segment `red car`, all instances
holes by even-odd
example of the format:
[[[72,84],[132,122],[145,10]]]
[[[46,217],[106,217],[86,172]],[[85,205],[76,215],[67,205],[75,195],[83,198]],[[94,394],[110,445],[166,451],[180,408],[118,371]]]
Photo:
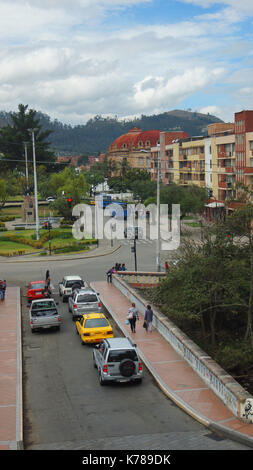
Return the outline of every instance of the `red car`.
[[[45,298],[45,290],[46,284],[45,286],[45,281],[31,281],[28,286],[27,291],[27,298],[29,302],[33,300],[38,299]]]

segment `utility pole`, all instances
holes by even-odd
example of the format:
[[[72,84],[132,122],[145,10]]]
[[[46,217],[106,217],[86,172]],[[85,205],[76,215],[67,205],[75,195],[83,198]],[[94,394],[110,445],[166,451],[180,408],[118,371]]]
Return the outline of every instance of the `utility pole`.
[[[39,221],[38,204],[37,185],[37,181],[36,162],[35,147],[35,143],[34,132],[38,129],[34,128],[28,129],[32,136],[33,156],[34,178],[34,188],[35,202],[35,206],[36,226],[36,239],[39,240]]]
[[[156,260],[157,272],[161,272],[161,266],[160,247],[160,189],[161,167],[161,156],[163,157],[162,159],[164,162],[165,154],[165,134],[164,132],[160,132],[160,150],[158,151],[157,172],[157,237],[156,256]]]
[[[23,142],[25,150],[25,160],[26,176],[26,187],[28,191],[28,166],[27,151],[27,146],[28,142]]]

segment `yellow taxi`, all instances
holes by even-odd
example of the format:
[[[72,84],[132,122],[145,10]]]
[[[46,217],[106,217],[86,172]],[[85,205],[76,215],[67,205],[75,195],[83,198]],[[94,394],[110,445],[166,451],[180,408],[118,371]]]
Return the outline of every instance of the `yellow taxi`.
[[[81,316],[76,323],[76,331],[80,336],[81,340],[81,344],[94,343],[99,343],[102,339],[109,338],[113,338],[114,336],[112,327],[107,319],[103,313],[93,313],[88,313]]]

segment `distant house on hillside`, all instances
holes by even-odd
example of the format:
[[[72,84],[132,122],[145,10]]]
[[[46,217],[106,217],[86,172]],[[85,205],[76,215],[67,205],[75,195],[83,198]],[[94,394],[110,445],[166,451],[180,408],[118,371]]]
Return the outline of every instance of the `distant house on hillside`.
[[[78,156],[58,156],[57,158],[57,162],[61,163],[62,162],[69,162],[71,166],[72,165],[76,167],[78,166],[78,161],[80,157],[80,155],[76,155]]]

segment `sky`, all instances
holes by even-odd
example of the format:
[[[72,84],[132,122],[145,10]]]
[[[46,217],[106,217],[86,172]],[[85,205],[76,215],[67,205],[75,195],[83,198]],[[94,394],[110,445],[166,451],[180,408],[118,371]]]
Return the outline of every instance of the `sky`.
[[[86,124],[87,120],[97,115],[129,119],[142,115],[152,115],[176,109],[189,110],[212,114],[227,122],[233,121],[235,112],[253,108],[253,0],[52,0],[0,0],[0,111],[16,111],[20,103],[49,115],[52,120],[56,119],[70,125]]]

